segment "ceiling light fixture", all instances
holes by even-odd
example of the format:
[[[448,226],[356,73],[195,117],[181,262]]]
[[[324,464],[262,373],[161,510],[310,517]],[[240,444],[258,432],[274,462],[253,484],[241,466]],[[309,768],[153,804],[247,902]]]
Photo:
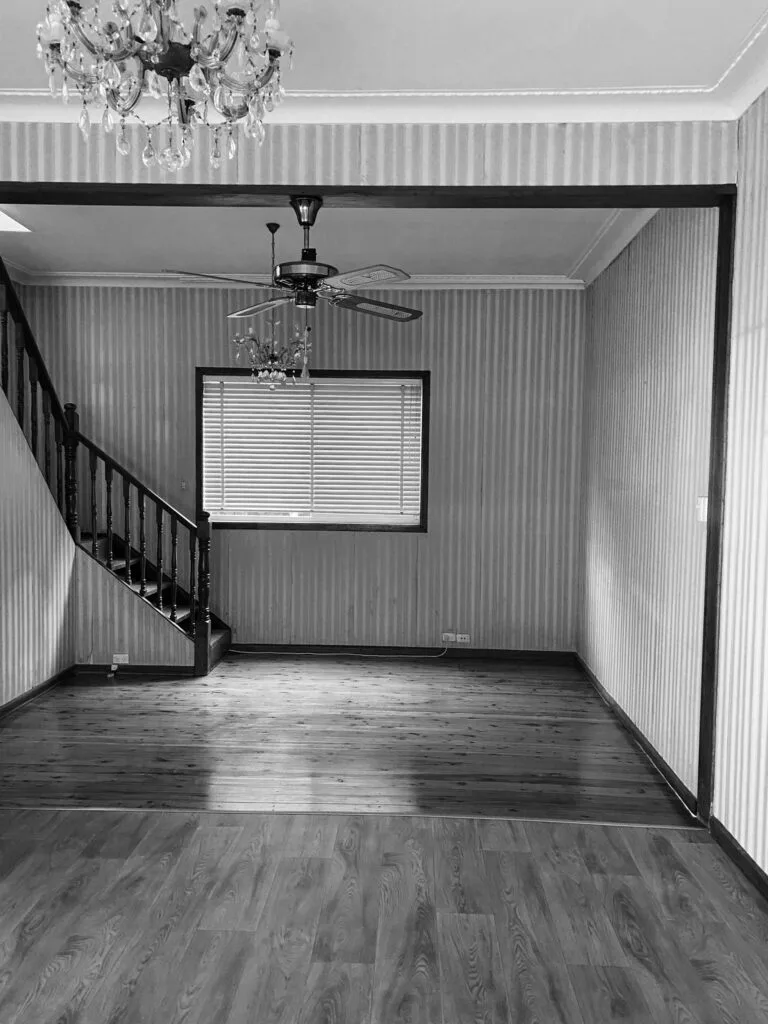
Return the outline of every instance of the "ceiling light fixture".
[[[78,126],[87,141],[91,126],[90,105],[103,105],[102,126],[109,133],[117,126],[116,148],[124,156],[132,149],[125,122],[133,116],[146,131],[142,159],[147,168],[157,164],[170,171],[178,171],[190,164],[195,126],[210,128],[210,164],[215,168],[237,155],[239,124],[246,138],[264,141],[264,117],[285,97],[281,79],[281,62],[286,53],[292,61],[293,44],[279,22],[279,0],[242,0],[237,4],[216,0],[212,16],[203,5],[195,8],[193,26],[187,29],[178,14],[177,0],[114,0],[108,5],[97,0],[89,5],[72,0],[49,0],[45,20],[37,26],[38,57],[44,61],[52,93],[67,102],[76,95],[83,102]],[[143,116],[138,108],[144,96],[165,101],[168,113],[158,120]],[[110,7],[110,16],[101,17],[100,7]]]
[[[268,330],[264,337],[259,338],[251,326],[245,334],[238,333],[230,339],[235,349],[237,363],[247,361],[251,368],[251,376],[274,391],[277,385],[284,385],[289,378],[296,385],[299,368],[301,380],[307,382],[309,378],[308,361],[312,346],[310,337],[312,328],[308,324],[308,312],[304,311],[304,328],[294,325],[292,342],[282,343],[276,338],[276,328],[281,322],[273,316],[267,320]],[[275,237],[280,225],[274,221],[266,224],[271,236],[272,264],[273,279],[276,265]]]
[[[28,233],[29,229],[6,213],[0,209],[0,232]]]

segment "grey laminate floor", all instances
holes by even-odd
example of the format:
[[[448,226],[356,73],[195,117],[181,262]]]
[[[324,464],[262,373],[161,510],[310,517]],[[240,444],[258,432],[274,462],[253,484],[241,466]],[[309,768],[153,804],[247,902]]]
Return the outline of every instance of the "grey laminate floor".
[[[768,1018],[768,908],[703,831],[420,816],[12,810],[0,812],[0,1019],[5,1024],[417,1024],[683,1024],[763,1024]]]

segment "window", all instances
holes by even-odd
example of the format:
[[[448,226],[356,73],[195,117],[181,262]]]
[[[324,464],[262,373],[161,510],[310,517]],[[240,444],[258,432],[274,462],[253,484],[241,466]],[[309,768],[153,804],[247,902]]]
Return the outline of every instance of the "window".
[[[249,371],[198,370],[198,494],[214,525],[227,526],[426,530],[427,440],[429,373],[396,373],[316,371],[309,383],[289,383],[272,391],[252,379]]]

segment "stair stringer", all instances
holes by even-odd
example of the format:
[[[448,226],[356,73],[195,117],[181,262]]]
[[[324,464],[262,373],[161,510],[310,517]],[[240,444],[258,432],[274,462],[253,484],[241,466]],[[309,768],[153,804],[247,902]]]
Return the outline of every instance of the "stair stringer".
[[[77,601],[74,612],[75,618],[76,645],[75,660],[78,665],[109,665],[115,653],[128,654],[130,667],[154,668],[163,667],[194,668],[195,642],[142,598],[132,592],[128,586],[81,547],[76,548]]]

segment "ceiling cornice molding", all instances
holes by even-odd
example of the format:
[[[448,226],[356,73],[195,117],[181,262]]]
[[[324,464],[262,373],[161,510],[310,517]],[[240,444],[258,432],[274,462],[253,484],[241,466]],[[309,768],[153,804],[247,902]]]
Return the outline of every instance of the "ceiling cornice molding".
[[[659,209],[621,209],[611,211],[606,220],[589,245],[574,263],[567,276],[574,279],[581,280],[588,286],[602,273],[657,213]]]
[[[219,289],[250,290],[248,285],[232,285],[171,274],[66,273],[37,271],[6,261],[10,275],[18,284],[39,286],[189,289]],[[533,289],[556,290],[583,290],[585,281],[561,275],[414,275],[406,282],[400,282],[396,289],[381,286],[364,290],[529,290]],[[244,274],[240,276],[246,280],[253,275]]]
[[[268,125],[327,124],[469,124],[629,123],[733,120],[737,115],[727,98],[711,94],[704,88],[660,88],[654,89],[560,91],[414,92],[349,93],[321,92],[289,93],[285,103],[271,114]],[[77,123],[80,111],[76,104],[65,105],[45,90],[0,89],[0,120],[25,123]]]

